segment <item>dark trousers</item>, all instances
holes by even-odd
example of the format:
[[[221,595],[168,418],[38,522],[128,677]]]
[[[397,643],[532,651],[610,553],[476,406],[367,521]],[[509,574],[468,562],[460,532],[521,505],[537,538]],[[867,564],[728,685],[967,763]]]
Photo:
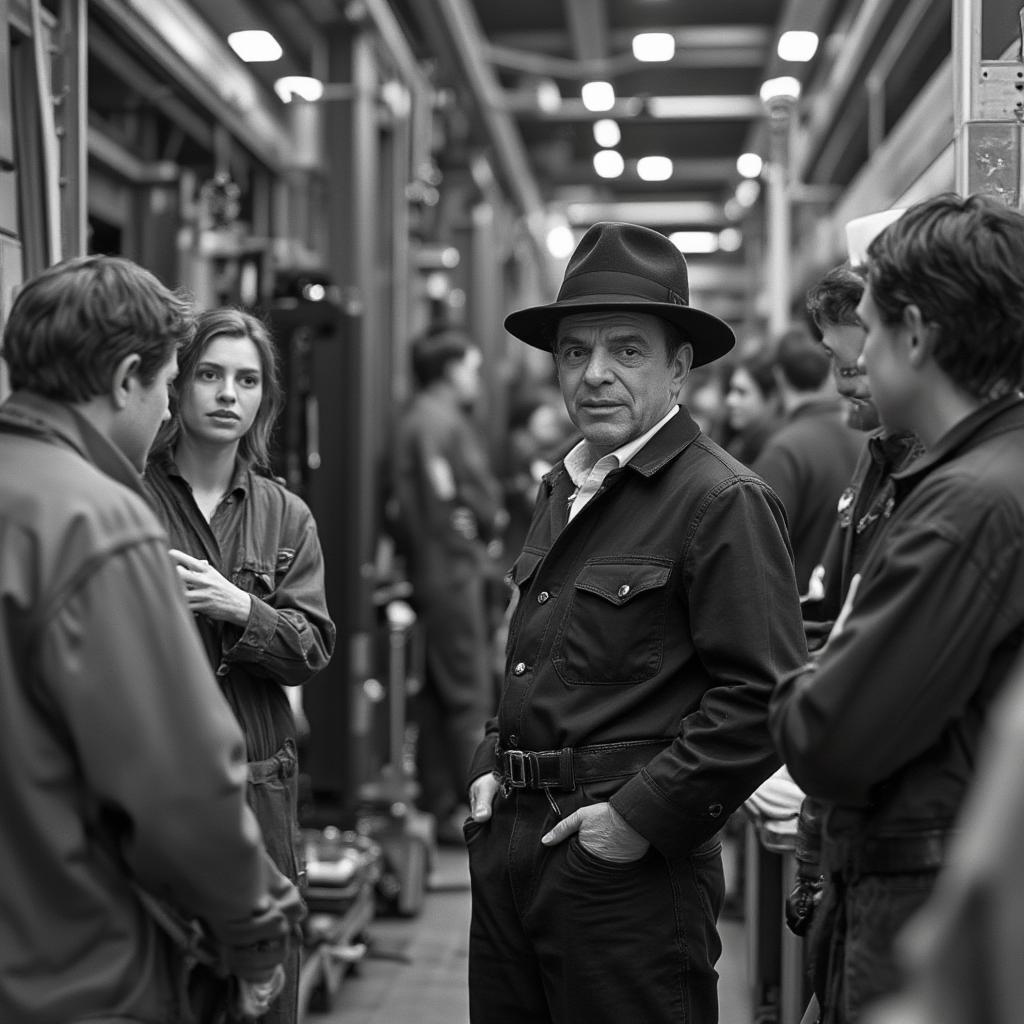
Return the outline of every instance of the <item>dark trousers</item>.
[[[249,763],[247,796],[261,829],[266,850],[279,871],[294,882],[298,881],[299,868],[297,852],[298,829],[297,818],[297,759],[294,741],[289,738],[273,758]],[[292,942],[285,964],[286,979],[284,988],[267,1013],[259,1019],[262,1024],[295,1024],[298,1016],[298,985],[300,966],[300,950],[297,942]]]
[[[670,861],[652,849],[639,861],[625,864],[608,863],[582,847],[577,836],[549,849],[539,839],[558,820],[542,792],[514,790],[509,798],[498,795],[490,822],[466,824],[473,898],[469,963],[470,1018],[474,1024],[715,1024],[718,1019],[716,963],[722,951],[716,921],[725,894],[720,844],[716,838],[689,855]],[[580,790],[554,795],[563,816],[595,800]]]
[[[894,940],[910,918],[925,902],[934,888],[937,872],[930,870],[901,874],[867,874],[849,882],[835,876],[827,882],[822,903],[817,910],[810,938],[812,950],[814,988],[821,1007],[820,1024],[856,1024],[874,1002],[897,991],[903,981],[894,952]]]
[[[480,574],[447,581],[442,585],[421,583],[417,590],[419,612],[424,632],[425,674],[423,690],[417,695],[413,710],[420,730],[417,751],[417,773],[421,788],[420,807],[442,819],[459,805],[467,803],[466,788],[470,763],[483,736],[484,724],[495,708],[484,582]]]

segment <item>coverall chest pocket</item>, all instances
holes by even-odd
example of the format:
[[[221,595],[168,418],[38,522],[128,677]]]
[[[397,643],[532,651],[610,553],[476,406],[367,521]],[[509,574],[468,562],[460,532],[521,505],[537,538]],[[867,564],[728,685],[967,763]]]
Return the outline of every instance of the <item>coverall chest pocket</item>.
[[[570,685],[635,684],[649,679],[661,668],[664,652],[664,634],[669,596],[668,584],[673,566],[671,560],[649,559],[641,560],[606,560],[587,563],[576,578],[571,599],[552,649],[552,661],[561,679]]]
[[[287,572],[294,559],[295,551],[290,549],[282,549],[277,552],[275,563],[271,563],[266,559],[245,557],[232,574],[231,581],[245,592],[264,598],[272,593],[281,579]]]

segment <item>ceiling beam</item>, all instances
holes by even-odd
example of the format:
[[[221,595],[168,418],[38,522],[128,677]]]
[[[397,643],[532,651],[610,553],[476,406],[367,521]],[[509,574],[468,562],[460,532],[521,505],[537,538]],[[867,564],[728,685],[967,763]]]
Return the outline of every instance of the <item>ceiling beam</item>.
[[[603,59],[577,60],[531,51],[491,45],[487,47],[486,56],[493,65],[509,70],[557,78],[583,81],[603,78],[607,79],[638,70],[642,66],[629,50]],[[760,47],[730,48],[678,48],[673,59],[657,64],[658,70],[667,69],[746,67],[761,67],[764,62],[764,50]]]
[[[717,187],[723,179],[735,172],[735,160],[727,158],[674,159],[671,183],[683,185],[705,184]],[[555,186],[591,183],[597,186],[611,184],[597,176],[590,162],[561,163],[551,168],[545,176]],[[618,185],[639,179],[635,172],[635,161],[627,159],[625,172],[621,178],[614,180]]]
[[[727,222],[720,203],[700,200],[610,200],[612,201],[572,202],[567,204],[566,213],[571,225],[588,225],[602,220],[625,221],[655,226],[676,225],[725,226]]]
[[[520,117],[543,121],[593,121],[605,118],[640,118],[701,121],[706,120],[745,120],[762,115],[762,107],[758,97],[747,95],[701,95],[632,97],[616,101],[611,109],[597,112],[588,110],[579,98],[562,98],[558,108],[550,111],[540,109],[536,92],[523,90],[504,92],[501,98],[503,109]]]
[[[772,43],[773,31],[761,25],[739,25],[723,24],[704,26],[677,26],[651,27],[646,31],[660,31],[673,34],[678,49],[719,49],[758,48],[762,51]],[[572,52],[572,45],[569,33],[561,31],[495,33],[491,36],[493,44],[514,49],[564,54]],[[615,51],[629,50],[634,31],[612,29],[608,34],[608,49]]]
[[[563,0],[566,18],[572,40],[572,49],[577,59],[585,61],[605,60],[609,52],[609,36],[607,12],[604,0]]]

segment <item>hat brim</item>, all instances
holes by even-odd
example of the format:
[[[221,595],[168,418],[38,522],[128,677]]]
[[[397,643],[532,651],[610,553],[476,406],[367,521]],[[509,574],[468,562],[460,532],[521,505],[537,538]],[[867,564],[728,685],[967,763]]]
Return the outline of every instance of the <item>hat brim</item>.
[[[620,310],[649,314],[666,320],[681,329],[687,342],[693,346],[693,367],[709,363],[727,354],[735,346],[735,336],[728,324],[712,314],[692,307],[678,304],[639,300],[631,297],[608,296],[600,298],[590,297],[578,300],[565,300],[515,311],[505,317],[504,326],[509,333],[532,347],[551,351],[556,334],[558,322],[565,316],[577,313]]]

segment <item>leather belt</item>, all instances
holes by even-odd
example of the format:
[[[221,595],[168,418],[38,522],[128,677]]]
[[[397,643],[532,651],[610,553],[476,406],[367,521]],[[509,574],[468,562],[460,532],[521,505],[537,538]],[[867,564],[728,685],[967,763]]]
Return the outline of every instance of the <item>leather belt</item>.
[[[865,875],[912,873],[938,870],[945,865],[949,845],[955,833],[944,829],[937,829],[914,834],[867,837],[849,851],[839,872],[843,878],[850,879]]]
[[[495,750],[498,773],[505,788],[538,790],[545,789],[574,790],[578,783],[602,781],[631,775],[642,768],[657,754],[669,745],[670,740],[641,740],[544,751],[504,750],[497,745]]]

